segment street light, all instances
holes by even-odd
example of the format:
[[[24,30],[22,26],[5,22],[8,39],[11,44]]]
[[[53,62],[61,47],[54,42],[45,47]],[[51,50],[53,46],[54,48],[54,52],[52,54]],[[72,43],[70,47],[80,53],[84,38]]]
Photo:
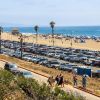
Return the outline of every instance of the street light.
[[[54,45],[54,27],[55,23],[56,22],[52,21],[51,20],[50,25],[52,29],[52,37],[53,47]]]
[[[0,54],[1,52],[1,33],[3,32],[3,28],[1,26],[0,29]]]
[[[23,46],[23,36],[20,32],[20,39],[19,37],[20,41],[20,45],[21,55],[21,60],[23,56],[23,50],[22,52]]]

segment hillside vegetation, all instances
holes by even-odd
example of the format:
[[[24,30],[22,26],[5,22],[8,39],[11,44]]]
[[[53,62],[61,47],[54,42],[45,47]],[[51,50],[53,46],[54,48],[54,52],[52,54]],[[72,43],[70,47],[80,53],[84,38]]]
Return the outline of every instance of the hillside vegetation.
[[[27,68],[27,69],[36,71],[43,72],[43,73],[51,75],[55,77],[55,76],[60,74],[61,72],[64,77],[64,79],[68,81],[70,85],[71,84],[72,86],[73,82],[73,77],[72,73],[68,73],[67,71],[62,71],[55,69],[50,68],[42,66],[42,65],[35,64],[31,62],[29,62],[22,60],[16,58],[3,55],[0,55],[0,59],[6,60],[10,62],[15,63],[23,67],[23,68]],[[87,78],[87,89],[100,96],[100,87],[97,86],[100,86],[100,78]],[[81,86],[82,82],[82,77],[80,76],[78,76],[78,86]]]
[[[57,87],[56,87],[53,89],[48,86],[45,84],[40,85],[36,80],[32,79],[26,79],[23,77],[15,76],[11,73],[5,70],[0,70],[0,100],[85,100],[81,95],[80,97],[77,93],[77,95],[73,95],[72,93],[68,94],[70,93],[66,93],[62,90],[61,90]]]

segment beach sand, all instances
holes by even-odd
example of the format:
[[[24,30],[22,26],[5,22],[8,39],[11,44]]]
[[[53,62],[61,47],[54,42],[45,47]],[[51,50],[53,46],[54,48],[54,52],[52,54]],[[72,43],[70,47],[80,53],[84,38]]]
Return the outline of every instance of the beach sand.
[[[70,40],[72,39],[68,40],[67,40],[64,38],[60,39],[54,39],[55,43],[53,44],[56,46],[68,48],[70,47],[80,49],[85,49],[89,50],[100,51],[100,42],[97,42],[91,39],[87,39],[85,43],[79,43],[81,42],[75,43],[74,39]],[[38,35],[38,42],[37,43],[39,44],[43,44],[52,46],[53,45],[52,40],[53,39],[49,37],[45,38],[44,36],[40,35]],[[3,40],[8,40],[17,41],[21,40],[19,38],[19,36],[11,35],[11,33],[2,33],[2,36],[1,36]],[[36,38],[36,36],[34,35],[27,36],[29,35],[27,35],[24,39],[23,41],[26,42],[32,43],[36,43]],[[71,40],[72,42],[72,47],[71,44]]]

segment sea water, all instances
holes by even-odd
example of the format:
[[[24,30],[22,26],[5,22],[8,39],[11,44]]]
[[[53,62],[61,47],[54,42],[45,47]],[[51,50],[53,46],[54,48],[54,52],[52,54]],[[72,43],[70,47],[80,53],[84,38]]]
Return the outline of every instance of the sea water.
[[[100,38],[100,26],[82,26],[68,27],[56,27],[55,25],[54,32],[56,34],[64,35],[67,36],[65,35],[79,36],[99,36]],[[30,33],[34,34],[35,33],[34,28],[35,27],[18,27],[20,32],[23,33],[29,34]],[[39,34],[50,34],[51,32],[51,28],[49,27],[39,27],[39,31],[38,29]],[[14,28],[12,27],[4,27],[4,31],[7,32],[12,32],[10,31]]]

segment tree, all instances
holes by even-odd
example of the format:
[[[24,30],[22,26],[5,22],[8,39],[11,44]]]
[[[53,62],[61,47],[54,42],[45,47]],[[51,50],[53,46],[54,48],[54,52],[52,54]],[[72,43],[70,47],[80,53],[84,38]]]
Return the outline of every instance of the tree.
[[[53,47],[54,45],[54,29],[55,23],[56,22],[52,21],[51,20],[50,25],[52,29],[52,37]]]
[[[38,42],[38,30],[39,28],[37,24],[34,28],[34,29],[36,33],[36,45]]]

